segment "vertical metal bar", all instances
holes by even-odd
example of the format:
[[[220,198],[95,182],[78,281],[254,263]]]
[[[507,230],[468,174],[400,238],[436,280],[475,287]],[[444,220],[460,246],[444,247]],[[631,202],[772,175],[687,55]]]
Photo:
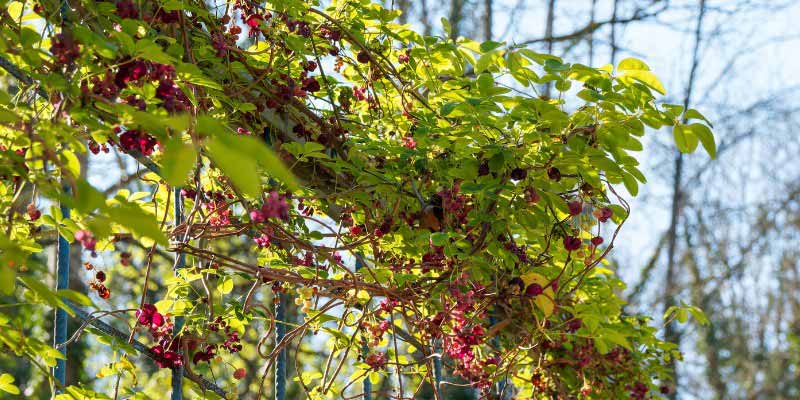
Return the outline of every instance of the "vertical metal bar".
[[[286,392],[286,348],[284,347],[280,352],[276,361],[275,378],[275,400],[285,400]],[[283,294],[278,293],[279,300],[275,305],[276,331],[276,345],[280,344],[286,334],[286,328],[285,321],[286,317],[285,312],[286,306],[285,302],[286,300]]]
[[[501,400],[505,399],[508,395],[505,391],[508,384],[507,378],[503,378],[495,387],[497,398]],[[495,348],[500,348],[499,336],[495,336],[493,339],[493,344]],[[490,318],[490,326],[494,326],[497,322],[494,314]]]
[[[434,366],[434,370],[435,390],[439,390],[440,385],[442,378],[442,364],[441,360],[442,354],[442,350],[441,345],[439,340],[434,339],[434,352],[439,355],[433,359]]]
[[[286,392],[286,384],[287,374],[286,369],[287,355],[285,346],[280,352],[276,360],[275,375],[275,400],[285,400]],[[275,322],[276,326],[275,330],[276,346],[281,343],[286,334],[285,316],[286,306],[286,298],[283,294],[277,293],[278,300],[275,304]],[[266,127],[263,132],[263,137],[266,144],[271,147],[272,141],[269,127]],[[269,182],[272,186],[275,182],[270,178]]]
[[[68,289],[70,265],[70,242],[61,235],[59,235],[57,247],[57,290]],[[55,312],[54,345],[58,345],[67,341],[67,314],[63,309],[59,308]],[[53,375],[62,385],[66,384],[66,359],[57,359],[55,367],[53,371]],[[59,208],[63,218],[70,218],[70,209],[62,203]],[[64,186],[64,196],[69,195],[69,186]],[[66,356],[67,352],[67,345],[59,350]]]
[[[364,394],[363,399],[366,400],[371,400],[372,383],[368,376],[367,378],[363,380],[363,390]],[[362,257],[363,257],[361,253],[357,253],[356,256],[355,270],[357,271],[363,267]],[[365,340],[362,344],[361,352],[362,350],[362,357],[366,358],[367,354],[368,356],[369,349],[367,344]]]
[[[172,385],[171,400],[183,400],[183,395],[182,391],[183,383],[183,377],[184,373],[182,365],[172,370]],[[180,187],[174,187],[174,217],[176,226],[183,223],[183,201]],[[174,268],[176,275],[179,268],[180,269],[185,267],[185,257],[182,252],[178,252],[176,256]],[[174,321],[173,334],[178,335],[182,329],[184,322],[183,316],[177,316]],[[184,362],[188,360],[188,355],[184,355]]]

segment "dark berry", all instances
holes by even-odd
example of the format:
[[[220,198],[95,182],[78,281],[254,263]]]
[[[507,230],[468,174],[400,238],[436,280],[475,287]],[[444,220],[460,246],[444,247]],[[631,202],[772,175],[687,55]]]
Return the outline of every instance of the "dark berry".
[[[577,237],[571,236],[566,236],[563,240],[563,244],[566,250],[571,251],[577,250],[581,247],[582,243],[581,239]]]
[[[561,173],[559,169],[555,167],[552,167],[547,170],[548,177],[552,180],[557,182],[561,180]]]
[[[525,179],[527,176],[527,170],[522,168],[516,168],[512,170],[511,175],[511,179],[518,181]]]
[[[582,214],[583,206],[582,202],[578,201],[573,201],[568,203],[569,211],[570,215],[575,216]]]
[[[534,283],[527,287],[525,291],[525,295],[531,297],[537,296],[543,293],[543,289],[540,284]]]

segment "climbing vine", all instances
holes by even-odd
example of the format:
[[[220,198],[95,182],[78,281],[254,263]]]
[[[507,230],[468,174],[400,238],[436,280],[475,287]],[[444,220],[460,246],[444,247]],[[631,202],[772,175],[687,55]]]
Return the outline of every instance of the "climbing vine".
[[[302,350],[311,348],[327,360],[320,372],[297,368],[298,399],[357,398],[364,395],[360,381],[371,380],[376,397],[411,399],[424,389],[440,400],[448,386],[472,386],[485,398],[653,398],[671,391],[667,363],[681,356],[674,345],[657,339],[658,329],[646,315],[623,315],[618,294],[624,287],[606,258],[631,210],[626,201],[645,180],[632,153],[642,149],[642,135],[669,126],[681,151],[692,152],[700,143],[713,158],[715,146],[709,123],[698,111],[655,101],[665,89],[643,61],[630,58],[598,69],[506,43],[450,39],[446,20],[442,37],[424,37],[395,21],[399,13],[365,1],[338,0],[326,5],[301,0],[209,2],[188,0],[0,2],[0,48],[8,78],[0,97],[0,207],[3,211],[0,242],[0,284],[9,304],[21,296],[54,308],[96,307],[95,316],[116,316],[159,368],[184,368],[202,393],[210,380],[224,391],[205,391],[206,396],[261,398],[271,391],[270,374],[283,351],[295,365]],[[58,236],[83,246],[90,297],[72,290],[56,291],[36,279],[45,270],[41,251]],[[112,348],[100,377],[130,375],[110,393],[94,393],[95,387],[55,388],[69,398],[135,398],[137,365],[130,362],[142,351],[85,324],[74,335],[96,335]],[[26,337],[24,321],[9,315],[1,320],[0,344],[39,365],[43,374],[63,356],[42,337]],[[141,191],[105,191],[80,160],[106,157],[121,154],[119,172]],[[126,279],[138,297],[121,308],[112,282]],[[230,362],[247,350],[261,359],[259,371],[248,371]],[[276,318],[272,304],[285,297],[298,316],[290,321]],[[675,315],[703,317],[697,308],[682,307]],[[553,99],[539,94],[543,84],[555,87]],[[277,327],[287,328],[282,340],[272,340]],[[250,375],[251,385],[236,384]],[[380,391],[380,381],[394,389]],[[72,210],[67,218],[58,205]]]

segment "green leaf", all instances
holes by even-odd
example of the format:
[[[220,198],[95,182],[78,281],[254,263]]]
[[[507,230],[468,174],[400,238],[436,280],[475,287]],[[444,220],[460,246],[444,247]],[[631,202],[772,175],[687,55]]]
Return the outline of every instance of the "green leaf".
[[[693,119],[697,119],[701,120],[705,122],[712,128],[713,128],[713,124],[702,114],[697,110],[695,109],[691,109],[691,108],[685,112],[684,118],[687,120]]]
[[[221,294],[225,295],[231,293],[234,287],[234,284],[232,278],[228,276],[223,276],[220,280],[217,286],[217,291]]]
[[[119,206],[106,208],[106,213],[111,220],[121,225],[135,234],[152,239],[158,243],[164,245],[168,243],[166,235],[161,230],[159,224],[154,216],[147,213],[138,206],[131,203],[121,203]]]
[[[652,72],[644,70],[629,70],[624,73],[620,78],[624,81],[630,78],[634,79],[641,82],[660,93],[663,95],[667,93],[663,85],[657,77]]]
[[[68,289],[61,289],[57,291],[58,295],[78,305],[85,306],[92,306],[92,302],[90,298],[84,294],[74,290]]]
[[[239,141],[223,138],[223,134],[211,139],[207,146],[211,157],[215,163],[232,181],[243,193],[253,198],[259,198],[261,193],[261,182],[260,177],[257,171],[257,160],[250,156],[245,148],[246,144]]]
[[[686,125],[680,124],[674,127],[673,130],[674,139],[677,147],[679,151],[685,153],[689,153],[693,152],[696,148],[698,144],[698,138],[691,127]]]
[[[642,61],[638,59],[634,58],[626,58],[621,60],[618,66],[617,71],[629,71],[633,70],[644,71],[650,71],[649,67]]]
[[[193,64],[185,63],[181,63],[176,66],[176,71],[179,78],[186,82],[192,83],[201,86],[203,86],[218,90],[222,90],[222,86],[216,81],[204,75],[200,68]]]
[[[451,25],[447,19],[443,17],[440,19],[442,26],[445,33],[448,37],[451,35],[452,29]]]
[[[14,380],[15,380],[13,376],[7,373],[3,373],[0,377],[0,390],[9,393],[13,395],[19,395],[20,391],[18,387],[13,384]]]
[[[79,211],[85,214],[88,214],[99,208],[104,207],[105,203],[105,196],[91,185],[84,179],[81,178],[76,181],[76,185],[74,199],[72,206]]]
[[[483,73],[478,76],[477,81],[479,91],[482,96],[489,96],[492,88],[494,87],[494,80],[491,74],[487,73]]]
[[[714,136],[712,132],[709,127],[703,124],[699,123],[694,123],[689,125],[690,129],[699,140],[702,145],[711,158],[714,159],[716,158],[716,145]]]
[[[189,173],[195,165],[197,152],[193,146],[189,144],[185,144],[180,138],[174,138],[165,144],[163,157],[161,163],[161,175],[171,186],[180,186],[184,184]]]
[[[4,262],[4,264],[0,266],[0,293],[6,295],[10,295],[14,292],[15,286],[16,273],[16,269],[7,267]]]
[[[55,308],[60,308],[66,311],[71,316],[75,316],[74,311],[63,302],[56,293],[49,288],[43,283],[38,280],[23,276],[18,279],[31,291],[37,296],[39,300]]]
[[[431,243],[436,246],[442,246],[446,244],[447,243],[448,235],[442,232],[432,233],[430,239],[431,239]]]
[[[61,154],[62,161],[66,169],[72,177],[79,177],[81,168],[80,162],[78,158],[75,153],[69,150],[64,150]]]
[[[291,189],[295,189],[297,185],[293,176],[271,149],[261,140],[254,137],[232,135],[225,132],[214,136],[207,146],[211,157],[225,174],[231,178],[234,184],[251,197],[258,198],[261,192],[261,184],[258,166],[262,166],[265,171],[281,181]]]

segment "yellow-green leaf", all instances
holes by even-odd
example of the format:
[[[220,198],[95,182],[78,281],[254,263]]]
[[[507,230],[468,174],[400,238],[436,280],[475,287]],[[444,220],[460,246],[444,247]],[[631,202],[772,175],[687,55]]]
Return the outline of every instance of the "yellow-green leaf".
[[[627,70],[620,78],[624,79],[626,78],[631,79],[631,78],[641,82],[651,88],[662,94],[662,95],[667,93],[663,85],[653,72],[645,70]]]
[[[20,391],[18,387],[13,384],[14,380],[15,380],[13,376],[7,373],[3,373],[5,374],[0,375],[0,390],[9,393],[13,395],[19,395]]]
[[[674,140],[679,151],[685,153],[690,153],[694,151],[698,144],[698,138],[690,126],[679,124],[674,127],[673,130]]]
[[[622,71],[629,71],[633,70],[646,71],[650,70],[646,63],[641,60],[634,58],[625,58],[619,62],[617,70]]]
[[[169,141],[165,146],[161,166],[162,177],[171,185],[176,186],[182,186],[186,180],[187,176],[195,164],[196,156],[197,152],[193,146],[189,144],[185,144],[180,138],[176,138]]]
[[[716,158],[716,145],[713,133],[708,126],[700,123],[694,123],[689,125],[690,129],[699,140],[702,145],[712,159]]]

